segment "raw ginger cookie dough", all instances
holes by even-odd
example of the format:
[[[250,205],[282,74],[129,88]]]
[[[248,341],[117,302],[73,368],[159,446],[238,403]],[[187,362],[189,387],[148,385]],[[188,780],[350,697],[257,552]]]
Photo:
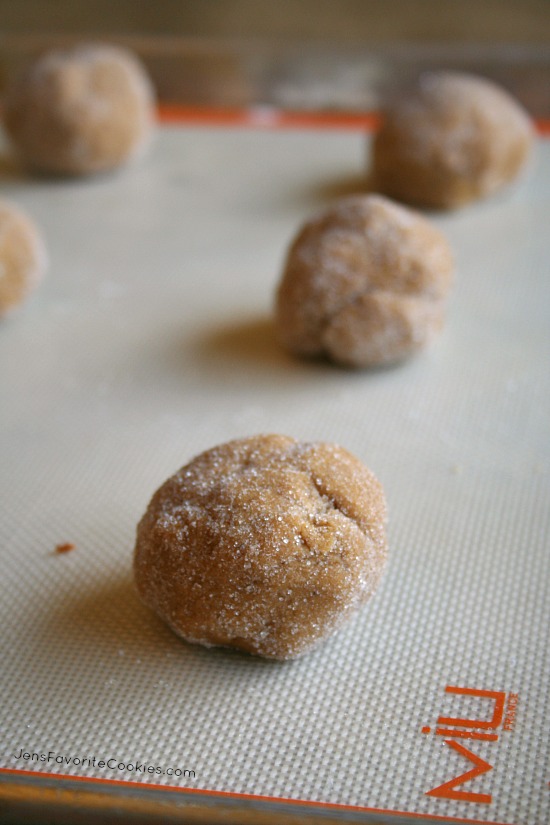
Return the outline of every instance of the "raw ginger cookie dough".
[[[346,197],[305,223],[290,247],[276,297],[276,322],[279,339],[289,351],[302,356],[325,356],[343,366],[364,367],[383,365],[398,361],[428,345],[443,325],[446,298],[452,278],[453,262],[449,245],[442,233],[424,217],[379,195]]]
[[[524,167],[532,149],[534,131],[529,117],[510,94],[491,81],[467,74],[451,72],[434,72],[421,75],[416,85],[399,96],[387,107],[382,126],[374,139],[372,155],[373,175],[378,189],[389,196],[408,203],[437,208],[453,208],[492,194],[513,181]]]
[[[385,529],[386,511],[383,489],[374,476],[358,459],[339,446],[323,443],[303,443],[281,435],[261,435],[228,442],[202,453],[164,483],[154,495],[138,527],[134,564],[136,583],[142,599],[184,639],[207,646],[233,647],[271,659],[290,659],[304,653],[338,629],[377,590],[387,553]]]
[[[150,140],[154,118],[154,95],[151,83],[144,69],[132,53],[111,45],[89,44],[62,51],[52,51],[36,60],[24,75],[13,83],[8,90],[4,106],[4,124],[7,132],[23,160],[33,169],[50,174],[83,175],[111,170],[130,160],[144,151]]]
[[[0,200],[0,317],[7,315],[23,303],[40,282],[47,267],[47,254],[43,240],[34,222],[20,208],[5,200]]]

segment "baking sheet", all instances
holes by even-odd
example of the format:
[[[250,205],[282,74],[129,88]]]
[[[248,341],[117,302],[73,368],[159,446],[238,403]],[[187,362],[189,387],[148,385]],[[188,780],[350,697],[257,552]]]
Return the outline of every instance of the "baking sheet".
[[[457,271],[446,330],[430,351],[396,368],[359,373],[293,359],[276,346],[271,323],[272,298],[287,245],[302,220],[337,197],[364,189],[367,139],[360,131],[178,127],[163,127],[148,158],[116,175],[80,182],[30,179],[5,162],[2,192],[28,210],[43,229],[52,261],[47,280],[19,314],[2,323],[0,334],[2,453],[1,491],[2,751],[2,768],[351,806],[368,821],[381,811],[522,825],[539,825],[548,819],[547,732],[548,691],[549,377],[550,143],[541,139],[529,175],[510,191],[456,213],[431,215],[456,250]],[[385,485],[390,511],[390,560],[380,592],[348,627],[312,654],[289,664],[266,662],[234,652],[190,647],[177,638],[138,601],[130,574],[135,526],[156,486],[198,452],[230,438],[275,431],[303,439],[337,441],[368,463]],[[440,787],[478,767],[478,774],[447,790]],[[76,549],[60,556],[54,547],[72,541]]]

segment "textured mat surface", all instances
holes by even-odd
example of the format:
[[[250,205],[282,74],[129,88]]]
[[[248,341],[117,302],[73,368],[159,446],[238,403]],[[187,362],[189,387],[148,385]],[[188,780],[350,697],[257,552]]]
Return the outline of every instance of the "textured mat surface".
[[[5,768],[166,784],[524,825],[541,825],[550,814],[547,768],[550,483],[549,474],[550,141],[541,141],[531,173],[512,191],[454,214],[432,216],[456,250],[457,271],[446,331],[428,353],[391,370],[357,373],[294,360],[278,349],[270,323],[272,298],[287,244],[303,219],[336,197],[360,189],[366,139],[354,133],[165,127],[146,161],[115,176],[80,183],[39,181],[6,175],[2,192],[28,210],[44,230],[52,262],[46,282],[24,308],[0,327],[2,459],[0,506],[2,661],[1,764]],[[390,560],[380,592],[348,627],[312,654],[293,663],[273,664],[228,651],[209,651],[183,644],[137,600],[130,574],[135,526],[158,484],[198,452],[224,440],[259,432],[280,432],[304,439],[337,441],[365,461],[384,483],[390,510]],[[65,541],[76,547],[62,556],[53,551]]]

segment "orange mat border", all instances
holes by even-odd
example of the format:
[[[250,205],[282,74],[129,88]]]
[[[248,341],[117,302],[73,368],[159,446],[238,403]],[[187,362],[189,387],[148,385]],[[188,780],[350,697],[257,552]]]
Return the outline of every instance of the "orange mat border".
[[[487,820],[467,819],[463,817],[444,817],[432,814],[425,814],[336,803],[241,793],[200,789],[183,786],[164,785],[147,782],[140,782],[58,774],[41,771],[31,771],[7,768],[0,768],[0,775],[15,776],[42,776],[47,778],[112,786],[146,787],[173,792],[183,792],[207,798],[215,797],[235,800],[267,802],[272,802],[315,808],[337,812],[342,810],[381,815],[406,817],[412,820],[425,820],[437,823],[462,823],[466,822],[470,825],[505,825],[507,824]]]
[[[161,124],[173,124],[211,126],[244,126],[256,128],[298,128],[348,130],[352,131],[363,130],[371,131],[377,128],[382,118],[378,112],[311,112],[283,110],[267,106],[259,106],[248,108],[201,107],[176,104],[160,104],[157,108],[158,118]],[[550,135],[550,118],[537,118],[535,122],[538,132],[542,135]]]

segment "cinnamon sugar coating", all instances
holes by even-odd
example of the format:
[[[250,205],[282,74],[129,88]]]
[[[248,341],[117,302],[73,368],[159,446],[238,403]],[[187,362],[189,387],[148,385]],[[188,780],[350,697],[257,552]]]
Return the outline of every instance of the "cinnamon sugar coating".
[[[513,181],[523,169],[532,150],[534,131],[528,115],[508,92],[487,79],[456,72],[433,72],[422,75],[414,88],[405,92],[388,106],[381,128],[374,139],[372,157],[373,172],[378,189],[389,196],[408,203],[438,208],[453,208],[492,194]]]
[[[386,508],[382,486],[360,461],[340,446],[322,443],[303,443],[281,435],[261,435],[222,444],[199,455],[159,487],[138,527],[134,563],[136,584],[143,600],[185,640],[207,646],[233,647],[271,659],[290,659],[305,653],[339,628],[377,589],[388,553],[385,532]]]
[[[276,299],[276,324],[280,341],[291,352],[304,356],[324,356],[344,366],[365,367],[387,364],[398,361],[428,345],[443,325],[445,302],[452,278],[453,262],[449,245],[440,231],[422,216],[381,196],[372,195],[345,198],[305,224],[290,247]]]
[[[4,126],[22,159],[32,168],[45,173],[65,175],[84,175],[114,169],[142,153],[149,144],[154,120],[154,95],[151,83],[143,67],[134,55],[124,49],[109,45],[89,44],[62,51],[52,51],[35,61],[23,76],[15,81],[8,90],[4,107]]]
[[[47,268],[47,254],[42,238],[34,222],[20,208],[5,200],[0,200],[0,317],[7,315],[17,308],[39,284]]]

